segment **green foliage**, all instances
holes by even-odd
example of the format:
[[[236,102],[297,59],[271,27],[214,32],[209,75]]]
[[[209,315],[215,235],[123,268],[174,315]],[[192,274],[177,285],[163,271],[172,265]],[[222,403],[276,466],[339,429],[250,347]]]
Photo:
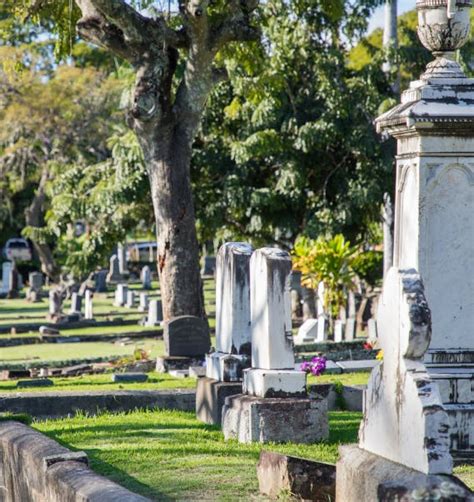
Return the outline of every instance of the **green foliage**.
[[[352,262],[352,267],[357,276],[366,282],[369,286],[374,287],[380,284],[383,274],[383,252],[374,250],[370,250],[357,254]]]
[[[364,241],[370,222],[379,220],[379,205],[383,192],[390,189],[390,153],[383,150],[372,125],[380,105],[391,92],[379,65],[353,70],[346,65],[350,48],[349,41],[360,36],[374,2],[326,2],[303,0],[288,2],[273,0],[263,4],[260,12],[263,35],[263,44],[234,46],[221,54],[220,62],[227,66],[231,82],[221,84],[210,97],[201,132],[195,143],[192,173],[200,240],[251,239],[256,245],[272,242],[289,248],[298,234],[304,232],[312,236],[342,233],[355,242]]]
[[[0,413],[0,422],[15,421],[20,422],[26,425],[31,425],[32,421],[33,422],[32,418],[29,414],[25,413]]]
[[[319,283],[323,282],[325,286],[325,308],[336,318],[339,314],[340,308],[344,305],[347,291],[354,288],[355,273],[353,265],[357,250],[339,234],[330,239],[321,238],[313,240],[303,236],[296,239],[293,251],[293,267],[302,273],[302,284],[309,288],[316,289]]]

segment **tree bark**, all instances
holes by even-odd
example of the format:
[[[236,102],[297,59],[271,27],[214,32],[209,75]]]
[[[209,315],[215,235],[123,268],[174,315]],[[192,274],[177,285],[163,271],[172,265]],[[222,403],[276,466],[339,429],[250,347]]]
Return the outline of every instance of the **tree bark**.
[[[25,212],[25,219],[26,225],[35,228],[42,228],[44,221],[44,205],[46,196],[45,191],[45,187],[49,177],[49,171],[45,168],[43,171],[39,184],[32,201],[30,205]],[[57,282],[59,279],[60,270],[55,261],[50,247],[48,244],[40,242],[33,238],[32,239],[33,245],[37,253],[41,263],[41,271],[50,278],[53,282]]]

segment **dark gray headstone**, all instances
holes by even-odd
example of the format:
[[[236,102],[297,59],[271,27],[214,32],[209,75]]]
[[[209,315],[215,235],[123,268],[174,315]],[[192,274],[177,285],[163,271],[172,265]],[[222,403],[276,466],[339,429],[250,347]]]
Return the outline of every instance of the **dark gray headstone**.
[[[30,272],[29,275],[29,280],[30,288],[34,290],[38,291],[42,288],[43,284],[43,276],[41,272]]]
[[[38,387],[45,387],[52,386],[55,384],[52,380],[44,378],[40,378],[42,379],[21,380],[17,382],[17,388]]]
[[[205,256],[204,259],[203,268],[202,266],[201,274],[207,276],[212,276],[215,274],[216,266],[216,257],[214,256]]]
[[[148,375],[144,373],[117,373],[112,375],[112,381],[118,383],[137,383],[146,382],[148,379]]]
[[[107,283],[106,285],[107,271],[105,270],[101,270],[95,273],[95,288],[96,292],[107,292]]]
[[[180,316],[165,322],[164,327],[164,337],[166,353],[169,356],[184,356],[188,357],[197,356],[203,356],[210,351],[210,337],[208,323],[203,319],[192,316]]]

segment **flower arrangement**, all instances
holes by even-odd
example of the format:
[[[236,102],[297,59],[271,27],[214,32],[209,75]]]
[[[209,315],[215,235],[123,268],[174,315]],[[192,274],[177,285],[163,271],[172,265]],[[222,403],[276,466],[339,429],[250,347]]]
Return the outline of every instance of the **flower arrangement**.
[[[300,371],[304,371],[308,374],[312,374],[314,376],[319,376],[323,374],[326,369],[326,359],[321,356],[315,356],[309,361],[304,361],[300,366]]]

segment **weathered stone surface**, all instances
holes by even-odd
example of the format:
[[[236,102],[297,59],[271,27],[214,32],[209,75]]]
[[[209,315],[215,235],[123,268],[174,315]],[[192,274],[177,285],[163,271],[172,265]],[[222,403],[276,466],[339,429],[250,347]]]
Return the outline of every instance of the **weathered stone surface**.
[[[150,290],[152,282],[151,271],[150,267],[147,265],[142,268],[141,273],[140,275],[142,284],[142,288],[146,290]]]
[[[242,382],[222,382],[206,377],[198,378],[196,392],[196,415],[198,419],[207,424],[215,424],[220,425],[222,420],[222,409],[225,403],[225,399],[230,396],[236,395],[242,392]]]
[[[261,451],[257,469],[260,493],[274,498],[278,497],[281,492],[290,493],[299,500],[308,500],[320,502],[335,501],[336,469],[335,465],[288,456],[273,452]]]
[[[377,319],[381,346],[384,351],[384,362],[372,370],[365,398],[364,417],[359,436],[361,448],[427,474],[450,474],[452,470],[452,459],[449,453],[449,419],[443,407],[437,386],[429,377],[421,360],[429,344],[431,323],[430,314],[419,275],[413,270],[401,271],[392,266],[385,279],[383,293],[379,303]]]
[[[44,392],[23,392],[15,394],[8,393],[0,394],[0,412],[19,413],[26,413],[36,418],[56,418],[72,416],[78,411],[82,411],[90,415],[95,415],[101,411],[120,412],[133,410],[138,408],[153,409],[174,409],[184,411],[195,411],[195,390],[163,390],[152,391],[130,390],[77,392],[56,392],[52,391]]]
[[[126,284],[117,284],[115,295],[114,306],[123,306],[127,303],[128,285]]]
[[[192,316],[181,316],[172,319],[164,323],[164,338],[166,354],[169,356],[181,356],[188,357],[203,356],[208,353],[211,347],[209,329],[207,322],[203,319]]]
[[[139,296],[139,305],[138,309],[140,312],[144,312],[148,311],[149,305],[149,297],[148,293],[142,292],[141,292]]]
[[[187,369],[173,369],[168,371],[169,375],[174,377],[177,378],[188,378],[189,376],[189,370]]]
[[[116,283],[121,281],[122,280],[122,276],[119,269],[119,260],[116,254],[115,254],[110,258],[109,271],[106,277],[106,282],[109,283]]]
[[[245,395],[237,395],[226,398],[222,413],[222,426],[225,439],[236,439],[242,443],[259,442],[263,443],[272,442],[283,442],[310,443],[327,438],[329,433],[328,424],[327,404],[326,400],[305,399],[294,398],[278,399],[268,398],[264,399]]]
[[[77,293],[72,293],[71,300],[71,305],[70,309],[69,314],[80,314],[82,309],[82,296]]]
[[[318,335],[318,319],[307,319],[300,327],[297,335],[294,339],[295,345],[300,345],[308,343],[313,343],[317,341]]]
[[[142,382],[146,382],[148,379],[148,375],[144,373],[116,373],[112,375],[112,381],[118,383],[127,383]]]
[[[230,382],[241,381],[243,376],[243,370],[249,366],[250,366],[250,357],[245,355],[236,355],[217,352],[215,352],[206,355],[206,376],[213,379],[217,380]]]
[[[420,500],[434,500],[442,502],[473,502],[474,494],[457,478],[447,475],[428,475],[412,469],[361,449],[354,445],[340,446],[340,459],[336,465],[337,474],[336,487],[336,500],[347,502],[389,502],[397,500],[409,502],[416,502]]]
[[[191,366],[195,366],[202,365],[204,361],[204,358],[200,356],[196,357],[170,356],[166,357],[157,357],[155,370],[159,373],[166,373],[174,369],[187,369]]]
[[[93,318],[93,295],[91,290],[87,289],[85,293],[85,312],[84,316],[86,320],[92,320]]]
[[[107,479],[96,474],[88,468],[86,455],[82,452],[74,453],[38,432],[18,422],[5,422],[0,424],[0,479],[2,479],[1,498],[3,502],[45,501],[52,502],[76,501],[103,502],[114,502],[119,500],[125,502],[145,502],[149,500],[133,493]]]
[[[204,262],[201,270],[201,274],[204,276],[214,276],[216,269],[216,257],[212,256],[205,256],[204,258]]]
[[[41,378],[39,379],[21,380],[17,382],[17,388],[38,387],[46,387],[53,386],[54,382],[53,381],[46,378]]]
[[[192,377],[198,378],[206,376],[206,368],[203,366],[190,366],[189,369],[189,376]]]
[[[243,388],[243,393],[263,398],[292,397],[302,397],[306,396],[306,373],[302,371],[290,370],[265,370],[254,368],[244,369]]]
[[[60,335],[60,331],[58,329],[42,325],[44,326],[40,326],[39,331],[41,335]]]
[[[128,308],[134,308],[135,306],[135,292],[131,290],[128,290],[127,293],[127,297],[125,306]]]
[[[162,302],[159,300],[153,299],[148,301],[148,314],[146,322],[146,326],[155,326],[159,325],[163,321],[163,317]]]
[[[95,273],[95,291],[99,293],[102,293],[107,292],[107,271],[105,270],[100,270]]]

